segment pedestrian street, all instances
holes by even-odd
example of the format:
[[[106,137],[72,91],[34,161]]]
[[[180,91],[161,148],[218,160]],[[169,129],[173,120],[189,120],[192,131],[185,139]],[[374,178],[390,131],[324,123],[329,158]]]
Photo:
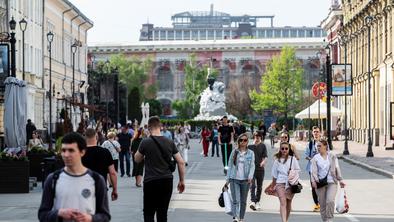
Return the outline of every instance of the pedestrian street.
[[[224,213],[224,209],[219,207],[217,200],[225,181],[220,158],[216,157],[204,157],[200,155],[202,147],[197,140],[192,140],[191,149],[189,155],[189,163],[186,174],[186,191],[182,194],[177,194],[175,187],[168,214],[170,222],[189,222],[206,221],[219,222],[232,221],[232,218]],[[342,215],[335,214],[335,221],[342,222],[355,222],[359,221],[378,222],[394,222],[394,212],[390,206],[394,206],[394,180],[385,177],[368,171],[340,160],[340,164],[343,176],[347,185],[346,190],[350,206],[350,213]],[[37,221],[37,212],[41,199],[41,187],[39,183],[34,190],[27,194],[0,194],[0,222],[18,222]],[[119,199],[114,202],[110,201],[110,206],[112,221],[119,222],[138,222],[143,221],[142,200],[142,189],[135,187],[134,179],[126,177],[118,179]],[[293,210],[288,221],[301,222],[312,221],[310,222],[321,221],[319,213],[312,212],[313,202],[310,188],[305,171],[306,161],[301,159],[300,164],[303,171],[301,177],[304,188],[301,193],[296,195],[293,201]],[[279,202],[276,197],[263,194],[261,202],[262,209],[258,211],[252,211],[249,207],[249,199],[245,217],[245,221],[280,221],[279,208]],[[272,180],[270,173],[274,151],[268,146],[269,160],[263,185],[263,190]],[[174,186],[178,182],[175,177]]]

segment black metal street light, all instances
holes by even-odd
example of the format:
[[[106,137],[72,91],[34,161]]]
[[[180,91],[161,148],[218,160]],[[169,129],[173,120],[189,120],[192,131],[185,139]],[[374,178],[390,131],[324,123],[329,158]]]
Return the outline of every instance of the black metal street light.
[[[49,139],[49,149],[52,149],[52,69],[51,64],[52,56],[51,58],[52,50],[53,49],[51,49],[54,36],[54,35],[51,31],[47,33],[48,48],[49,56]]]
[[[320,82],[321,82],[322,69],[319,69],[318,82],[318,126],[320,130],[324,126],[319,125],[321,124],[320,107],[321,96],[320,87],[321,89],[320,84],[321,86]],[[318,56],[320,67],[322,66],[322,54],[319,50],[316,54],[317,58]]]
[[[327,125],[326,123],[327,133],[327,140],[330,150],[334,149],[333,148],[332,144],[331,131],[331,87],[331,67],[330,52],[331,54],[330,44],[329,44],[325,47],[326,55],[326,73],[327,97],[327,112],[326,117]]]
[[[14,19],[14,17],[11,17],[13,18],[9,21],[10,31],[10,36],[11,54],[11,75],[12,77],[16,77],[16,51],[15,46],[16,42],[15,35],[16,22]]]
[[[373,157],[374,155],[372,149],[372,145],[371,126],[371,60],[371,43],[370,45],[371,37],[371,25],[373,18],[372,16],[366,16],[365,18],[365,22],[368,28],[368,150],[366,156],[367,157]]]
[[[344,47],[344,54],[345,72],[345,93],[344,97],[345,109],[345,117],[344,122],[345,138],[343,155],[349,155],[348,142],[348,135],[347,116],[347,80],[348,76],[347,69],[347,46],[348,38],[346,35],[342,37],[342,43]]]
[[[76,40],[71,46],[72,58],[72,91],[72,104],[70,114],[70,119],[72,123],[72,114],[75,101],[75,54],[77,50],[78,46],[78,44]]]
[[[19,21],[19,25],[22,32],[22,77],[24,81],[25,79],[25,33],[27,26],[27,22],[23,17],[22,20]]]

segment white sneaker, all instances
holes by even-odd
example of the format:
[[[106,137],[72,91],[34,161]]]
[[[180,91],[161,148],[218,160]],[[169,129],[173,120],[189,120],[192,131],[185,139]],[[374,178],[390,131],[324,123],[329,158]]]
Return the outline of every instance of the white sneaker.
[[[258,201],[255,205],[257,210],[260,210],[261,208],[261,206],[259,202]]]
[[[251,210],[256,211],[256,204],[253,202],[252,202],[249,207],[251,208],[249,209],[253,209]]]

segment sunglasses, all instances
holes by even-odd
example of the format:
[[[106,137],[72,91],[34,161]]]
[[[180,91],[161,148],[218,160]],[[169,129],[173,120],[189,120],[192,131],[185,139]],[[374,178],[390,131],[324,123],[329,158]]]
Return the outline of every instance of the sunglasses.
[[[282,151],[287,150],[289,150],[289,148],[287,147],[282,147],[281,149]]]
[[[239,142],[247,142],[249,140],[247,139],[240,139]]]

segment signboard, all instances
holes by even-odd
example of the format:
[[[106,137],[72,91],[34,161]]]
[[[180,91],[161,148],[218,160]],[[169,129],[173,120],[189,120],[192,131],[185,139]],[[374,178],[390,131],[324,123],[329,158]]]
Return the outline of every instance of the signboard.
[[[331,67],[332,73],[331,71],[332,79],[332,93],[330,93],[334,96],[337,96],[352,95],[352,77],[351,68],[352,68],[351,64],[333,64]]]
[[[318,82],[320,83],[315,83],[312,87],[312,95],[317,98],[321,98],[326,94],[327,88],[326,83],[322,82]]]

